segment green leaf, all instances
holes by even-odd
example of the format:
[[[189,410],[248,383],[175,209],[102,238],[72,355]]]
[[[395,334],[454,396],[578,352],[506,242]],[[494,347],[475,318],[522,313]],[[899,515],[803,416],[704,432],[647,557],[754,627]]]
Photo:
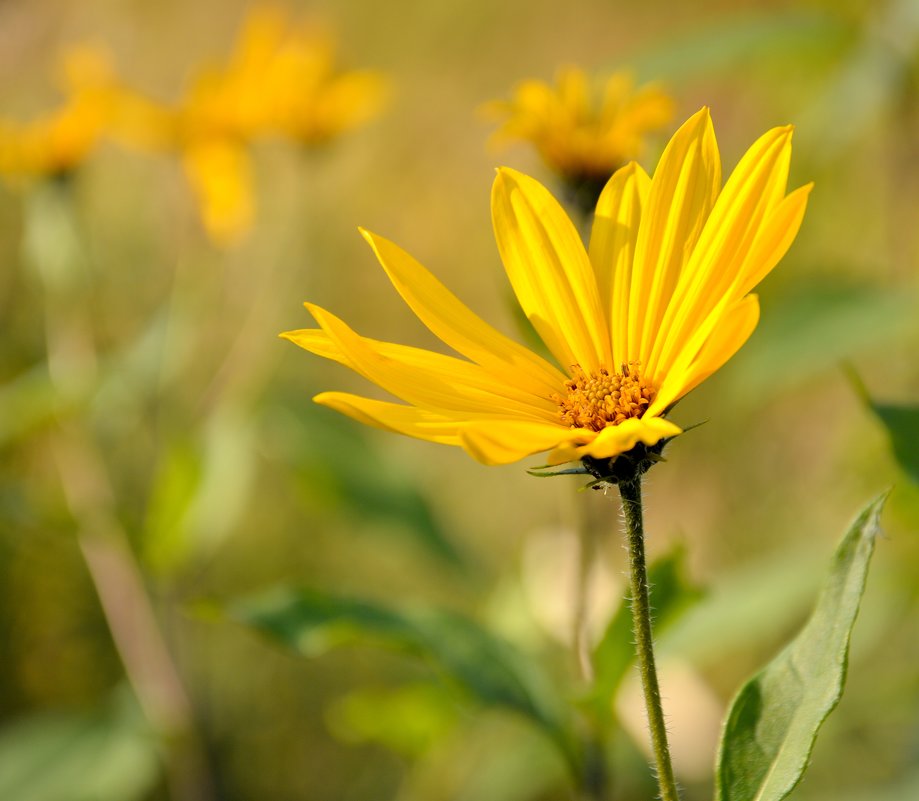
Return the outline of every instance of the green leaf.
[[[472,620],[449,611],[424,608],[399,610],[368,600],[335,596],[311,589],[280,588],[259,597],[236,603],[228,609],[231,617],[252,626],[277,642],[306,656],[316,656],[332,648],[351,643],[368,641],[406,651],[430,662],[471,697],[484,705],[511,709],[533,720],[559,742],[565,741],[559,702],[550,683],[523,654]]]
[[[850,637],[866,582],[867,571],[879,531],[879,516],[886,497],[886,492],[862,511],[840,545],[812,616],[797,637],[768,665],[742,688],[732,703],[723,731],[716,771],[716,801],[781,801],[794,789],[806,769],[819,728],[837,704],[842,693],[847,667]]]
[[[879,419],[885,427],[897,462],[910,479],[919,484],[919,418],[919,406],[906,406],[878,403],[871,398],[859,375],[851,367],[846,370],[856,391],[864,403]]]
[[[790,10],[777,13],[773,11],[752,11],[737,13],[720,20],[710,20],[664,40],[658,39],[653,46],[629,59],[629,68],[642,79],[681,83],[711,74],[723,74],[727,69],[736,71],[739,67],[768,63],[787,63],[790,57],[800,62],[805,57],[820,59],[836,56],[850,40],[849,27],[836,15],[810,10]]]
[[[184,522],[201,483],[202,473],[202,457],[191,444],[182,441],[168,443],[153,479],[144,530],[144,562],[158,573],[165,573],[183,564],[193,546]]]
[[[457,705],[442,686],[429,682],[410,684],[393,688],[357,688],[331,704],[325,715],[330,729],[340,740],[352,743],[377,743],[397,753],[412,757],[420,756],[434,743],[443,739],[457,722]]]
[[[159,776],[159,760],[156,742],[144,729],[139,710],[123,698],[109,708],[86,714],[45,713],[13,722],[0,730],[0,798],[18,801],[131,801],[147,798]]]
[[[845,59],[824,83],[820,95],[812,99],[799,122],[807,150],[814,152],[822,165],[835,160],[885,116],[909,106],[912,96],[911,74],[914,68],[913,54],[919,41],[919,6],[912,0],[892,0],[872,10],[870,24],[864,24],[858,41],[854,42]]]
[[[275,439],[280,456],[288,462],[307,496],[322,503],[334,505],[346,513],[378,521],[394,522],[429,553],[445,564],[461,570],[470,570],[474,567],[468,555],[452,541],[428,500],[417,488],[417,484],[403,467],[382,456],[374,445],[372,435],[342,416],[317,407],[303,412],[293,413],[288,407],[279,405],[268,412],[265,422],[269,435]],[[295,405],[302,406],[302,400],[298,398]]]
[[[871,408],[884,425],[887,430],[895,456],[901,468],[913,481],[919,484],[919,406],[898,406],[871,402]]]
[[[591,704],[601,716],[608,717],[612,711],[612,700],[635,657],[632,630],[632,618],[628,603],[624,601],[610,620],[603,637],[596,647],[593,656],[595,679],[590,694]],[[685,567],[685,548],[679,546],[649,567],[649,578],[652,604],[655,611],[655,634],[659,635],[675,622],[687,609],[703,597],[703,591],[687,579]]]
[[[0,446],[30,434],[53,420],[60,410],[62,403],[44,363],[28,370],[0,387]]]
[[[911,293],[862,285],[826,287],[825,283],[820,286],[790,287],[782,297],[775,297],[758,330],[745,349],[744,359],[730,370],[732,401],[744,405],[761,404],[785,391],[810,381],[822,372],[835,371],[840,363],[858,353],[875,353],[887,343],[906,335],[915,325],[915,300]]]

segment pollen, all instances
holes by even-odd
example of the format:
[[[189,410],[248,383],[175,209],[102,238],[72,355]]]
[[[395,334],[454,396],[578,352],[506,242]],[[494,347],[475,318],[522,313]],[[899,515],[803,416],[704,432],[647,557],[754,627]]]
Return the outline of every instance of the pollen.
[[[572,369],[572,378],[566,382],[567,397],[556,394],[553,398],[559,405],[559,416],[562,423],[573,428],[578,427],[598,431],[610,425],[617,425],[630,418],[640,418],[654,399],[657,391],[648,380],[641,376],[638,361],[622,365],[619,372],[612,372],[603,366],[595,373],[586,373],[576,364]]]

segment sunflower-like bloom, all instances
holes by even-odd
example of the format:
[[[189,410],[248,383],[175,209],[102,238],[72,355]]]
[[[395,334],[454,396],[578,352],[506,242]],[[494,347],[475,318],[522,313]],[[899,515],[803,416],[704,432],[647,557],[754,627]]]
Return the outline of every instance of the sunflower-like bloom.
[[[510,100],[492,102],[485,108],[491,115],[506,120],[493,137],[496,142],[512,139],[528,141],[533,144],[548,167],[570,184],[606,182],[615,170],[642,154],[647,135],[667,125],[674,116],[674,102],[658,85],[649,84],[636,88],[629,72],[616,72],[607,79],[598,93],[593,92],[590,79],[582,69],[568,67],[559,71],[554,86],[538,80],[527,80],[516,87]]]
[[[117,108],[118,89],[110,59],[105,50],[87,45],[66,50],[61,57],[59,83],[66,98],[59,107],[28,122],[0,120],[0,173],[15,184],[43,178],[67,175],[83,164],[92,154],[108,130]]]
[[[255,218],[255,201],[249,145],[259,139],[278,135],[309,146],[322,144],[370,119],[382,106],[384,87],[383,77],[372,71],[341,71],[336,67],[333,40],[302,23],[294,23],[281,7],[263,6],[251,11],[225,64],[203,67],[195,74],[178,106],[171,113],[170,133],[160,139],[166,146],[178,151],[196,197],[204,227],[215,242],[224,246],[238,243],[248,232]]]
[[[492,193],[493,223],[499,251],[519,303],[559,366],[515,343],[480,319],[409,255],[384,238],[363,232],[397,291],[425,325],[462,358],[364,338],[322,307],[306,304],[320,327],[281,334],[305,349],[348,366],[406,403],[379,401],[339,392],[321,392],[315,401],[378,428],[463,448],[482,463],[502,465],[548,449],[550,465],[579,459],[614,460],[639,445],[654,446],[682,431],[665,416],[677,401],[723,365],[749,337],[759,320],[758,298],[749,292],[773,269],[793,242],[803,217],[810,185],[786,194],[792,127],[772,128],[752,145],[722,188],[720,158],[708,110],[703,108],[679,129],[666,148],[652,179],[634,162],[615,172],[599,198],[588,250],[559,203],[536,180],[506,168],[499,169]]]
[[[388,82],[375,70],[339,70],[335,44],[327,32],[302,26],[295,31],[278,53],[266,82],[271,95],[273,122],[279,133],[306,146],[321,145],[366,123],[379,113],[388,95]]]

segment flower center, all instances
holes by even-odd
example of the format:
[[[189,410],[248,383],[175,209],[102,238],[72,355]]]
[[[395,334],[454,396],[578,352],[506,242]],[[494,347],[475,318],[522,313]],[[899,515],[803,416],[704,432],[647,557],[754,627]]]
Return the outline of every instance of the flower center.
[[[657,392],[650,382],[641,376],[638,362],[621,365],[621,372],[611,373],[606,367],[601,367],[596,374],[585,373],[577,364],[572,368],[573,376],[566,384],[567,397],[552,396],[559,406],[559,416],[563,424],[599,431],[610,425],[617,425],[629,418],[640,418],[654,399]]]

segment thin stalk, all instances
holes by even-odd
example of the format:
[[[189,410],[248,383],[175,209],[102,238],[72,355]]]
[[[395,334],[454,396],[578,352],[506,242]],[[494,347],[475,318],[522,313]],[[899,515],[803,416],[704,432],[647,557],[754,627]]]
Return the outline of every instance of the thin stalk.
[[[597,547],[595,532],[589,524],[583,505],[575,503],[571,493],[565,493],[563,514],[578,536],[578,560],[575,582],[571,623],[571,641],[576,662],[582,678],[588,685],[594,681],[594,671],[589,633],[589,615],[592,586],[593,569],[596,557]]]
[[[622,505],[626,526],[629,558],[630,602],[633,619],[633,629],[640,673],[648,718],[657,776],[662,801],[680,801],[673,773],[653,649],[652,628],[644,540],[640,478],[636,476],[633,480],[619,483]]]
[[[215,796],[203,749],[194,726],[193,710],[178,667],[168,647],[126,531],[118,519],[114,488],[107,468],[84,420],[61,418],[50,442],[64,494],[75,524],[75,534],[125,674],[148,721],[167,747],[166,771],[172,797],[180,801],[205,801]],[[99,360],[88,310],[88,282],[84,254],[67,188],[51,185],[36,189],[27,213],[26,253],[41,282],[44,306],[47,361],[50,378],[64,406],[90,396],[97,384]]]

